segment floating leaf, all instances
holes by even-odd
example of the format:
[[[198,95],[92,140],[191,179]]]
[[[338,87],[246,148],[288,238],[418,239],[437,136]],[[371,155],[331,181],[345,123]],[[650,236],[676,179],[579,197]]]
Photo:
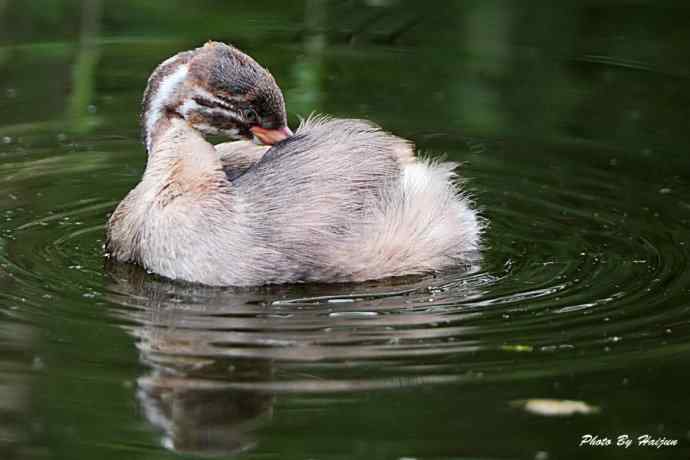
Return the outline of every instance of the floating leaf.
[[[536,399],[516,400],[511,402],[512,406],[521,408],[528,412],[540,415],[549,416],[570,416],[576,414],[594,414],[600,412],[600,409],[596,406],[591,405],[583,401],[570,400],[544,399],[534,398]]]

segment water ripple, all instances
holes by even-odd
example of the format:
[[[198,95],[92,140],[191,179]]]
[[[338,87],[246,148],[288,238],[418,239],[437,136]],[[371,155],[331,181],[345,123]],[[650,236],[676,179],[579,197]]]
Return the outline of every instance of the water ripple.
[[[5,212],[8,225],[0,241],[0,283],[7,286],[0,295],[4,314],[36,321],[57,313],[68,320],[93,324],[104,321],[115,323],[134,338],[141,360],[152,370],[140,379],[140,390],[146,394],[155,385],[180,388],[263,388],[279,391],[334,391],[434,383],[515,379],[611,366],[624,355],[639,359],[665,352],[669,343],[680,344],[688,332],[689,257],[683,236],[688,227],[690,208],[681,206],[669,213],[668,193],[647,193],[650,189],[659,190],[659,184],[646,178],[639,182],[640,197],[630,199],[630,183],[618,181],[614,170],[584,162],[578,164],[579,176],[568,175],[564,164],[553,168],[525,167],[511,189],[504,189],[506,168],[497,158],[480,158],[469,172],[478,186],[477,195],[491,224],[482,262],[466,271],[454,271],[429,277],[387,280],[356,285],[311,285],[277,286],[243,290],[210,288],[166,281],[129,266],[105,263],[101,254],[106,215],[139,174],[122,174],[119,160],[108,146],[94,145],[90,160],[81,164],[67,152],[57,162],[21,157],[3,167],[12,173],[0,187],[0,196],[12,184],[13,195]],[[52,196],[49,206],[29,208],[21,185],[37,166],[41,181],[59,177],[63,183],[71,183],[72,201]],[[104,180],[121,188],[116,192],[98,187]],[[49,194],[52,184],[31,191]],[[683,192],[683,183],[674,185],[674,194]]]

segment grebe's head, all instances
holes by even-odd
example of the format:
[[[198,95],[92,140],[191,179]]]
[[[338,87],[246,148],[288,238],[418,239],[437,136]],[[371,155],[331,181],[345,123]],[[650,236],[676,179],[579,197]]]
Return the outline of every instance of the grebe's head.
[[[292,134],[288,127],[283,95],[271,74],[253,59],[232,46],[217,42],[209,42],[203,47],[180,53],[161,63],[151,75],[144,97],[142,121],[147,149],[151,150],[156,131],[161,128],[159,124],[172,117],[181,117],[197,130],[205,134],[223,135],[235,139],[248,139],[255,137],[265,144],[271,144],[284,139]]]

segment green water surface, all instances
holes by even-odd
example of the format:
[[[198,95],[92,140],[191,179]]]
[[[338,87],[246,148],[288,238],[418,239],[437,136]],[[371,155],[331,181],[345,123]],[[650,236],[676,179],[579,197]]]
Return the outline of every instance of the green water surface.
[[[690,459],[690,9],[685,2],[593,0],[574,2],[478,0],[450,2],[358,1],[25,1],[0,0],[0,457],[78,460],[204,458],[337,460],[342,459]],[[415,142],[422,152],[462,162],[461,175],[489,223],[481,265],[432,277],[355,285],[296,285],[247,290],[212,289],[162,280],[133,267],[106,264],[103,257],[104,222],[117,203],[138,181],[147,160],[139,138],[138,112],[147,77],[159,62],[179,51],[198,46],[210,38],[234,43],[270,69],[284,92],[292,127],[311,112],[370,119]],[[526,410],[526,399],[579,400],[580,413],[551,416]],[[677,440],[676,447],[615,446],[617,435]],[[579,446],[586,433],[613,440],[612,447]]]

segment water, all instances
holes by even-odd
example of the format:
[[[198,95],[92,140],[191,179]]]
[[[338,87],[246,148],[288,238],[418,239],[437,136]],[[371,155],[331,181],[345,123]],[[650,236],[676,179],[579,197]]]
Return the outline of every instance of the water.
[[[0,2],[0,409],[0,449],[6,458],[106,459],[228,458],[253,459],[428,459],[687,458],[690,454],[687,385],[690,354],[690,170],[687,9],[644,2],[531,3],[466,2],[433,9],[401,2],[254,4],[77,2],[52,1],[20,7],[18,2]],[[394,132],[414,140],[422,151],[464,162],[461,173],[490,224],[480,265],[431,277],[352,285],[297,285],[243,290],[203,288],[164,281],[133,267],[105,264],[102,249],[106,216],[140,177],[145,161],[137,124],[139,101],[149,72],[165,57],[211,38],[234,42],[269,67],[284,90],[292,122],[312,111],[372,119]],[[577,447],[586,433],[615,440],[620,435],[677,439],[678,447]],[[567,412],[548,416],[548,408]]]

